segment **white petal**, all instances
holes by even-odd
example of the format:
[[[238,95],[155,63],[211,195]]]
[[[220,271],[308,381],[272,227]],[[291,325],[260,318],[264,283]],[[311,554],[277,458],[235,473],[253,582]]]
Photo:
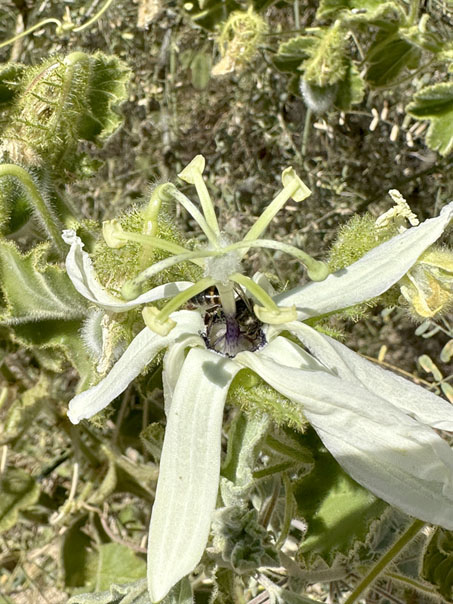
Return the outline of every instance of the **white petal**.
[[[422,253],[440,237],[453,216],[453,202],[442,208],[440,216],[424,221],[419,227],[414,227],[374,248],[353,264],[328,276],[324,281],[312,282],[276,296],[274,300],[280,305],[287,306],[296,305],[299,319],[316,316],[352,306],[378,296],[395,284],[413,265]]]
[[[154,288],[142,294],[133,300],[127,301],[122,300],[110,294],[98,281],[89,255],[83,250],[84,244],[73,230],[64,230],[63,235],[64,241],[71,246],[66,259],[66,271],[72,282],[79,293],[92,302],[108,311],[117,312],[124,312],[139,305],[160,299],[173,297],[194,284],[186,281],[169,283]]]
[[[419,421],[425,424],[440,430],[453,431],[453,405],[440,397],[417,385],[380,367],[357,354],[339,342],[301,323],[286,324],[287,329],[296,335],[321,362],[344,379],[355,383],[359,382],[367,389],[379,395]]]
[[[126,389],[129,384],[135,379],[158,352],[176,340],[184,340],[196,333],[202,328],[203,324],[199,313],[191,311],[179,311],[171,315],[177,324],[167,337],[159,336],[146,327],[137,335],[106,377],[95,386],[75,396],[69,403],[68,417],[72,423],[77,424],[83,419],[90,418],[104,408]]]
[[[182,367],[185,360],[187,347],[205,347],[202,337],[198,335],[192,335],[184,340],[175,342],[170,345],[164,357],[162,376],[165,404],[165,412],[168,417],[169,411],[174,391],[181,372]]]
[[[224,404],[229,387],[234,376],[240,368],[233,362],[210,351],[196,348],[190,351],[185,361],[175,390],[168,418],[160,465],[159,479],[152,513],[148,546],[148,587],[152,602],[159,602],[179,580],[193,570],[201,558],[208,538],[212,515],[215,508],[219,481],[222,421]]]
[[[301,405],[303,413],[317,431],[324,444],[337,460],[355,480],[389,503],[422,520],[453,529],[453,451],[434,431],[406,415],[390,403],[357,384],[332,376],[328,371],[306,371],[284,366],[266,357],[264,353],[240,353],[235,360],[253,370],[280,393]]]

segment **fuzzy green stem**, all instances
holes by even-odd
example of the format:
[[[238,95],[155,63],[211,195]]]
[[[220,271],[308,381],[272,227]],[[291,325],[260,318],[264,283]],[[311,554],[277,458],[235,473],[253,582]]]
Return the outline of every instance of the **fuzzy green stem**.
[[[344,604],[353,604],[360,598],[364,591],[368,589],[376,579],[384,570],[400,553],[418,534],[425,524],[422,520],[415,520],[384,555],[376,563],[362,579],[350,595],[345,601]]]
[[[36,30],[50,23],[53,23],[57,25],[57,27],[61,27],[61,23],[58,19],[54,18],[49,18],[43,20],[36,24],[1,43],[0,44],[0,49],[13,43],[17,40],[21,38],[26,36]]]
[[[27,192],[28,198],[35,209],[38,213],[47,232],[61,256],[64,257],[68,249],[61,236],[60,231],[61,230],[38,189],[29,173],[22,167],[12,164],[4,164],[0,166],[0,177],[11,177],[17,179]]]
[[[301,150],[301,154],[303,158],[306,156],[308,141],[310,132],[310,128],[312,115],[312,110],[307,107],[306,112],[303,133],[302,143]]]

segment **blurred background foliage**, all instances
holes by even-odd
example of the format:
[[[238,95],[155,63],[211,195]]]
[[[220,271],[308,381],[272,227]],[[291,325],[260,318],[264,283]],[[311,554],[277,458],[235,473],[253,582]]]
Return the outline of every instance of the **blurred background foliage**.
[[[67,210],[81,219],[104,220],[145,200],[152,183],[170,180],[199,152],[207,158],[206,178],[229,229],[245,231],[275,193],[282,168],[291,164],[313,192],[301,208],[291,202],[270,227],[270,236],[300,246],[318,258],[326,258],[339,228],[358,212],[377,216],[391,206],[388,189],[398,188],[422,221],[453,199],[453,81],[453,4],[446,0],[314,0],[238,2],[234,0],[163,1],[3,0],[0,6],[0,124],[4,157],[30,170],[64,225]],[[44,262],[59,263],[56,251],[37,247],[25,261],[6,241],[1,246],[4,307],[23,320],[15,324],[4,314],[0,330],[0,604],[8,604],[89,602],[80,592],[104,592],[98,602],[145,602],[142,585],[146,536],[164,427],[160,372],[156,366],[124,395],[102,425],[71,426],[64,414],[78,377],[75,370],[84,371],[84,353],[73,347],[85,309],[82,301],[68,320],[70,343],[60,340],[51,318],[26,339],[20,328],[30,320],[26,304],[8,282],[8,266],[42,266],[43,281],[28,284],[35,291],[52,283],[65,290],[61,270]],[[266,456],[247,460],[258,482],[253,495],[260,522],[277,540],[293,539],[292,559],[257,582],[252,577],[262,558],[237,562],[223,553],[216,594],[203,587],[200,576],[197,602],[230,602],[231,593],[242,591],[242,601],[266,602],[257,595],[268,580],[316,599],[338,602],[408,522],[345,477],[311,432],[301,435],[273,427],[262,446]],[[450,384],[453,328],[447,317],[416,325],[404,310],[375,308],[359,323],[340,321],[337,325],[353,348],[453,399]],[[366,603],[452,601],[453,536],[447,530],[426,530],[370,592]],[[46,94],[57,94],[58,85],[45,70],[72,53],[85,53],[99,84],[85,97],[83,77],[74,80],[74,95],[66,105],[72,111],[87,111],[74,131],[62,120],[54,124],[54,142],[63,141],[71,155],[57,155],[52,147],[37,143],[36,127],[30,140],[16,124],[29,122],[18,99],[35,91],[35,112],[50,125],[51,114],[41,108],[36,79],[46,77]],[[3,183],[2,197],[15,200],[14,210],[3,204],[0,225],[5,238],[15,240],[23,251],[47,237],[31,219],[25,191]],[[301,278],[292,263],[262,251],[249,255],[250,269],[273,272],[281,284],[295,285]],[[258,546],[267,564],[276,554],[257,527],[257,520],[248,516],[245,549]],[[246,419],[232,411],[226,419],[230,460]],[[269,601],[305,602],[269,587]],[[102,96],[109,119],[102,121],[95,113]],[[42,26],[8,44],[1,43],[42,22]],[[191,236],[190,219],[177,215],[178,224]],[[135,592],[112,585],[133,582]],[[106,12],[89,23],[104,6]]]

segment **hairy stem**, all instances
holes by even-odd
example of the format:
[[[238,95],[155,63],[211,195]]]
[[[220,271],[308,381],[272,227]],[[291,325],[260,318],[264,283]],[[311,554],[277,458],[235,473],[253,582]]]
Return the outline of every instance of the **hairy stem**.
[[[370,569],[366,575],[362,579],[350,595],[343,604],[354,604],[360,598],[364,591],[368,589],[377,578],[384,570],[401,552],[418,534],[425,524],[422,520],[415,520],[384,555]]]

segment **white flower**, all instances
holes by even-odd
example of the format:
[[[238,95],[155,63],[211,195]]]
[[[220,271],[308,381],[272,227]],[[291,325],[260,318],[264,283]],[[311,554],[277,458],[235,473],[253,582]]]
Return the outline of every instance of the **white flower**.
[[[422,520],[453,529],[453,451],[432,428],[453,431],[453,407],[443,399],[371,363],[334,340],[306,325],[303,320],[343,309],[378,296],[402,278],[422,254],[441,235],[453,216],[453,203],[444,208],[439,217],[425,221],[371,250],[356,263],[327,277],[324,265],[296,249],[258,237],[290,196],[298,202],[310,193],[290,168],[283,173],[283,188],[241,242],[232,245],[221,235],[209,195],[202,179],[204,160],[199,155],[179,176],[196,185],[204,216],[174,187],[173,196],[193,214],[210,240],[210,248],[198,252],[197,260],[207,258],[204,279],[179,293],[161,309],[144,309],[146,327],[139,333],[102,382],[75,397],[70,403],[69,416],[73,424],[102,410],[164,349],[163,375],[167,423],[148,544],[148,579],[151,602],[159,602],[174,584],[196,567],[207,543],[219,482],[223,406],[232,380],[245,367],[255,372],[276,390],[299,405],[302,413],[311,423],[330,452],[355,480],[389,503]],[[249,248],[262,246],[290,252],[305,263],[312,279],[322,279],[273,297],[258,283],[240,274],[240,259]],[[199,310],[177,310],[186,300],[214,284],[218,287],[223,309],[222,320],[213,320],[207,332]],[[240,320],[232,283],[240,286],[257,302],[253,310],[262,323],[259,333],[250,334]],[[87,280],[91,267],[79,258],[77,283]],[[132,282],[130,291],[157,271],[155,264]],[[299,345],[281,335],[289,332],[299,340]],[[193,251],[174,256],[175,263],[181,256],[195,258]],[[91,299],[93,287],[87,287],[88,295],[78,286],[79,291]],[[69,260],[68,272],[72,278],[74,260]]]

